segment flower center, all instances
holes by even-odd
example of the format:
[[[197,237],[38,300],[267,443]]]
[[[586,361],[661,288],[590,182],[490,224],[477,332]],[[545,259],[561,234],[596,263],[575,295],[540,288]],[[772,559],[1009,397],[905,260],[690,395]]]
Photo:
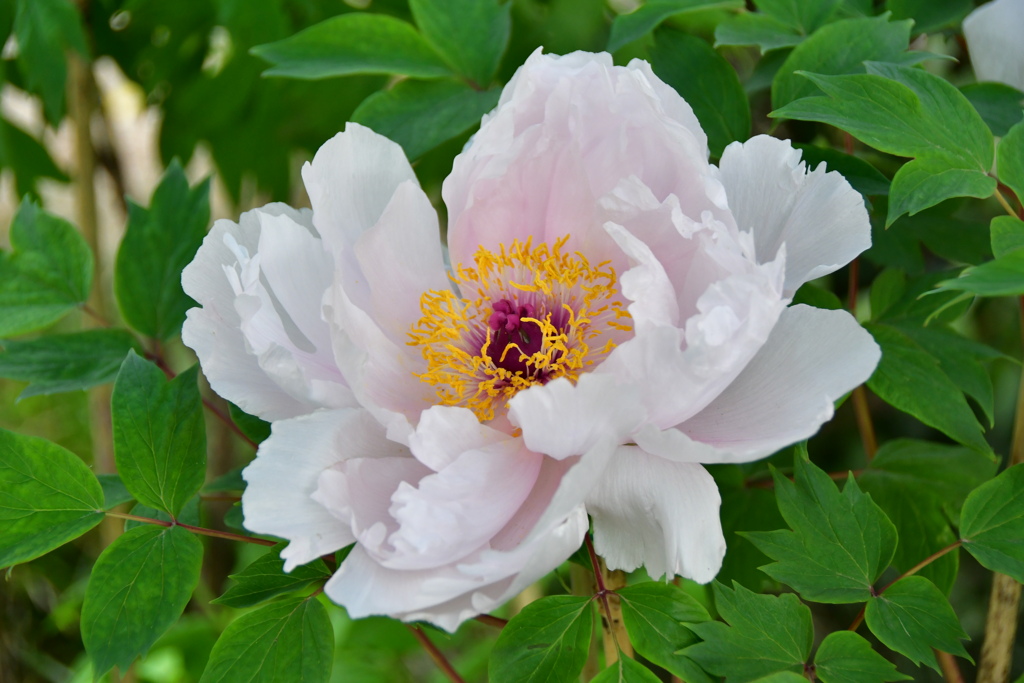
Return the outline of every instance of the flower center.
[[[575,381],[582,372],[599,362],[633,330],[617,288],[617,275],[607,262],[592,266],[581,253],[564,254],[567,235],[551,245],[516,241],[496,253],[481,247],[474,256],[474,268],[459,266],[452,278],[463,297],[450,290],[425,292],[420,299],[423,316],[411,329],[409,345],[421,347],[428,369],[417,377],[435,387],[440,404],[469,407],[482,422],[493,419],[518,391],[562,377]]]

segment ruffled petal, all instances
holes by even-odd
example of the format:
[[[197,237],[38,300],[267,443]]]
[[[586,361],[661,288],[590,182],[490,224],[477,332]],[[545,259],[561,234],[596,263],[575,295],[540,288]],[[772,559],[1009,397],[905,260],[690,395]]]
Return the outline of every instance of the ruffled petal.
[[[729,205],[739,227],[753,233],[758,262],[774,260],[785,243],[786,263],[785,293],[789,297],[803,283],[837,270],[870,246],[870,224],[862,196],[838,172],[826,172],[824,164],[808,173],[799,151],[792,148],[789,142],[760,134],[743,143],[734,142],[725,149],[720,163],[721,179],[727,193]]]
[[[643,565],[652,577],[680,575],[702,583],[710,582],[720,569],[726,546],[719,518],[720,496],[714,480],[701,465],[668,461],[632,446],[625,446],[618,449],[597,487],[587,496],[586,507],[593,520],[595,549],[606,561],[609,568],[631,571]]]
[[[978,81],[996,81],[1024,91],[1024,44],[1021,34],[1024,23],[1024,0],[996,0],[978,7],[963,21],[963,29],[972,63]]]
[[[280,555],[285,561],[285,572],[355,541],[350,525],[341,522],[313,498],[321,472],[348,458],[408,456],[408,450],[385,439],[383,428],[364,411],[355,409],[320,412],[274,423],[271,437],[261,444],[256,458],[242,473],[248,485],[242,499],[244,523],[249,531],[276,536],[291,542]]]

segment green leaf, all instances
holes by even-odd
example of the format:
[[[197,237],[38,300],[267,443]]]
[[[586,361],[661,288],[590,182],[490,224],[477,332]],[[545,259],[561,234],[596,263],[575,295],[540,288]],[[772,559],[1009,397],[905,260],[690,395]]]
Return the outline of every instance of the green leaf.
[[[876,276],[871,285],[870,294],[871,320],[878,320],[883,318],[884,314],[895,304],[901,300],[906,289],[906,274],[901,270],[889,268],[884,270]]]
[[[1014,296],[1024,294],[1024,249],[1018,249],[981,265],[968,267],[963,270],[958,278],[945,280],[938,283],[936,291],[960,291],[979,296]]]
[[[660,683],[660,679],[651,671],[631,658],[621,655],[616,663],[602,671],[592,679],[592,683]]]
[[[757,46],[763,53],[780,48],[791,47],[801,42],[805,37],[782,22],[765,15],[753,13],[744,13],[718,24],[715,29],[715,47],[724,46]]]
[[[1012,127],[1006,135],[1001,139],[997,151],[997,165],[999,180],[1012,189],[1019,199],[1024,203],[1024,120]]]
[[[965,97],[945,80],[919,69],[889,65],[869,64],[869,74],[830,76],[805,73],[805,77],[827,94],[794,101],[771,113],[772,117],[817,121],[839,127],[880,151],[906,157],[941,157],[964,168],[988,172],[995,154],[992,134]]]
[[[234,583],[225,593],[211,602],[237,608],[249,607],[266,601],[278,595],[300,589],[318,581],[326,581],[332,574],[322,560],[318,559],[308,564],[297,567],[290,573],[284,573],[282,560],[279,555],[285,544],[281,543],[270,550],[238,573],[230,576]]]
[[[1015,465],[973,491],[967,498],[963,506],[960,531],[964,546],[981,564],[990,569],[1010,576],[1019,581],[1024,580],[1024,496],[1020,495],[1024,487],[1024,465]]]
[[[17,0],[17,8],[13,29],[18,45],[18,64],[29,90],[41,96],[47,120],[56,127],[64,116],[67,73],[65,58],[66,49],[71,48],[88,58],[88,50],[79,12],[71,0]]]
[[[452,71],[426,40],[408,23],[383,14],[351,13],[333,17],[303,30],[283,40],[254,47],[251,52],[274,65],[263,75],[307,79],[318,79],[357,74],[394,74],[422,78],[433,78],[453,75]]]
[[[830,634],[822,641],[815,656],[815,675],[825,683],[878,683],[888,681],[906,680],[912,678],[898,672],[893,664],[873,650],[869,642],[852,631],[838,631]]]
[[[6,567],[34,559],[80,536],[98,524],[103,518],[104,501],[102,488],[90,469],[76,455],[45,439],[20,435],[0,428],[0,567]]]
[[[606,50],[613,52],[654,30],[664,21],[670,17],[696,11],[711,9],[738,9],[743,7],[743,0],[650,0],[632,12],[616,16],[613,22]]]
[[[0,118],[0,167],[11,169],[15,176],[17,194],[20,196],[29,195],[37,196],[37,182],[39,178],[50,178],[63,182],[68,182],[68,177],[57,167],[46,148],[32,136],[6,119]]]
[[[181,615],[199,581],[203,550],[201,542],[182,527],[145,526],[129,530],[108,546],[96,561],[86,591],[82,612],[81,626],[83,643],[93,663],[93,669],[97,678],[117,665],[123,673],[137,656],[145,654],[153,644]]]
[[[667,28],[655,32],[655,42],[649,54],[652,68],[659,77],[674,88],[691,106],[707,136],[712,156],[719,156],[730,142],[747,140],[750,133],[750,105],[734,68],[706,42],[700,38]]]
[[[916,664],[924,663],[938,670],[932,647],[972,661],[959,639],[967,637],[947,599],[932,582],[922,576],[911,576],[899,580],[886,589],[884,593],[871,599],[866,605],[865,620],[872,633],[886,646],[906,656]]]
[[[271,430],[270,423],[264,421],[257,417],[247,414],[235,405],[229,402],[229,413],[232,420],[242,431],[246,436],[256,443],[260,443],[270,437]]]
[[[112,415],[115,456],[118,470],[125,484],[139,502],[176,516],[187,501],[198,492],[205,478],[206,460],[206,439],[202,408],[197,382],[198,366],[194,366],[169,382],[157,367],[131,352],[125,360],[115,383],[112,400]]]
[[[996,188],[996,180],[981,170],[960,168],[945,159],[935,158],[921,158],[905,164],[897,171],[892,182],[886,222],[887,228],[902,214],[913,215],[949,198],[966,196],[980,198],[986,198],[992,195]]]
[[[430,81],[407,80],[399,81],[393,88],[380,91],[365,99],[352,115],[352,120],[364,125],[402,145],[409,159],[414,160],[441,144],[459,135],[480,123],[481,117],[496,106],[500,93],[499,89],[479,91],[455,80],[445,79]]]
[[[200,498],[194,495],[183,507],[176,520],[180,524],[196,526],[201,526],[199,506]],[[159,520],[165,522],[174,522],[170,515],[164,511],[137,502],[130,510],[130,514],[140,517]],[[138,520],[128,519],[124,523],[124,530],[126,531],[136,527],[148,525],[152,523]]]
[[[869,163],[857,157],[845,154],[834,149],[798,143],[793,146],[801,151],[801,155],[808,168],[817,168],[819,164],[825,163],[827,171],[836,171],[843,175],[853,188],[865,196],[876,195],[887,195],[889,191],[890,181]]]
[[[80,390],[113,381],[128,351],[132,349],[141,350],[134,338],[124,330],[103,329],[60,335],[50,335],[27,341],[0,341],[0,377],[31,382],[18,398]]]
[[[705,641],[687,648],[682,652],[696,661],[711,673],[726,677],[727,683],[744,683],[781,671],[803,672],[812,645],[813,631],[810,609],[793,594],[785,594],[777,596],[756,594],[734,583],[733,590],[717,582],[713,585],[717,610],[729,625],[719,622],[707,622],[694,625],[691,629]]]
[[[333,661],[334,632],[325,608],[315,599],[292,599],[270,604],[243,615],[229,625],[215,644],[200,683],[234,683],[238,681],[257,683],[325,683],[330,680]]]
[[[494,0],[410,0],[409,6],[416,24],[423,35],[449,64],[458,72],[480,86],[486,86],[492,81],[509,40],[511,23],[510,16],[511,3]]]
[[[130,202],[127,228],[116,257],[114,289],[122,316],[131,327],[145,335],[162,340],[171,338],[179,332],[187,310],[195,304],[184,293],[181,286],[181,272],[194,257],[205,235],[210,216],[209,203],[209,179],[190,189],[181,166],[173,160],[155,191],[148,210]]]
[[[804,35],[809,35],[815,32],[829,20],[835,13],[840,4],[840,0],[755,0],[755,4],[759,10],[768,16],[787,25]]]
[[[1005,136],[1010,129],[1024,118],[1024,108],[1021,103],[1024,99],[1024,93],[1005,84],[993,82],[971,84],[961,87],[961,91],[979,113],[994,135],[1000,137]]]
[[[817,94],[820,86],[817,79],[809,80],[796,73],[800,71],[811,71],[815,74],[835,75],[839,74],[864,73],[864,61],[890,61],[907,49],[912,21],[889,21],[887,15],[878,17],[846,19],[824,26],[800,44],[796,46],[779,69],[772,83],[772,105],[776,109],[801,98]]]
[[[849,478],[841,494],[832,478],[804,458],[798,455],[795,459],[795,483],[773,470],[779,510],[792,530],[780,530],[745,534],[758,548],[776,562],[761,568],[769,576],[792,587],[806,599],[819,602],[846,603],[863,601],[870,597],[874,583],[891,562],[897,543],[897,532],[892,523],[870,497],[861,492],[855,479]]]
[[[134,498],[124,485],[119,475],[115,474],[98,474],[97,477],[102,488],[104,504],[103,509],[108,510],[127,502],[134,500]]]
[[[593,629],[592,601],[584,596],[548,596],[529,604],[504,627],[495,644],[488,667],[490,680],[494,683],[513,682],[517,683],[571,681],[577,678],[586,660]]]
[[[892,12],[894,19],[914,19],[914,34],[931,33],[941,29],[953,27],[960,23],[974,7],[972,0],[945,0],[939,3],[932,0],[887,0],[886,8]]]
[[[834,293],[812,283],[804,283],[797,291],[794,295],[791,305],[800,304],[804,304],[824,309],[839,310],[844,308],[843,304]]]
[[[868,387],[887,403],[915,417],[925,424],[941,431],[951,438],[986,454],[991,450],[982,434],[982,428],[959,388],[942,370],[937,360],[902,332],[888,325],[870,324],[867,328],[882,348],[882,358],[872,377],[868,381]]]
[[[46,327],[83,303],[88,297],[93,275],[92,254],[81,236],[70,223],[43,211],[35,204],[27,200],[20,205],[11,226],[10,237],[12,252],[0,252],[0,337],[14,336]]]
[[[1018,249],[1024,247],[1024,220],[1011,216],[998,216],[991,221],[990,228],[991,247],[994,255],[998,258]]]
[[[624,622],[631,642],[639,654],[677,676],[690,680],[694,663],[688,658],[676,652],[698,641],[684,623],[704,622],[710,618],[703,606],[677,586],[668,583],[645,582],[625,587],[616,591],[620,598]]]

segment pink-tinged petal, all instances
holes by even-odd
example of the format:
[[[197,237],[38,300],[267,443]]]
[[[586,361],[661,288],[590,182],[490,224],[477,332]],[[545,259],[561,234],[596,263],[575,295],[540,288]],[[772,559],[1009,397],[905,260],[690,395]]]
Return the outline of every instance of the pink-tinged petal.
[[[480,449],[509,439],[508,434],[492,428],[479,422],[474,413],[466,408],[447,406],[433,406],[422,413],[413,434],[409,438],[409,447],[415,457],[432,470],[438,472],[448,466],[461,454],[467,451]]]
[[[482,547],[514,517],[533,489],[544,457],[527,450],[519,439],[508,438],[503,442],[463,453],[442,471],[425,477],[415,485],[401,484],[391,498],[390,514],[399,523],[399,529],[388,540],[395,550],[394,556],[381,559],[383,565],[397,569],[428,569],[461,560]]]
[[[1024,24],[1024,0],[996,0],[978,7],[963,21],[963,29],[977,81],[996,81],[1024,91],[1024,42],[1021,35]]]
[[[714,480],[701,465],[668,461],[630,445],[618,449],[597,487],[587,498],[586,507],[593,520],[595,549],[606,561],[609,568],[631,571],[643,565],[652,577],[680,575],[702,583],[710,582],[720,569],[726,546],[719,518],[720,496]]]
[[[225,220],[217,221],[191,264],[182,272],[183,289],[203,306],[190,310],[183,331],[183,342],[195,350],[215,391],[251,413],[268,420],[288,418],[325,407],[336,408],[354,405],[354,400],[333,359],[326,325],[320,318],[319,298],[332,277],[332,265],[315,235],[308,211],[300,212],[278,203],[242,214],[238,224]],[[301,277],[288,270],[297,266]]]
[[[335,551],[356,540],[349,525],[340,521],[313,498],[321,472],[348,458],[408,454],[407,450],[385,439],[383,429],[364,411],[355,409],[320,412],[274,423],[271,437],[261,444],[256,458],[242,473],[248,484],[242,500],[244,523],[249,531],[277,536],[291,542],[281,555],[287,572],[326,553]]]
[[[810,437],[832,416],[834,402],[870,377],[880,357],[880,349],[871,336],[845,311],[819,309],[798,304],[785,310],[765,345],[734,382],[700,413],[678,427],[691,438],[734,454],[727,461],[743,461],[763,457],[787,445]]]
[[[744,143],[733,143],[726,148],[720,162],[721,180],[727,193],[729,206],[740,228],[753,234],[758,261],[773,261],[784,243],[786,256],[785,292],[789,297],[803,283],[837,270],[871,246],[870,225],[863,199],[838,172],[826,172],[824,163],[808,173],[798,150],[792,148],[789,142],[760,134]]]
[[[669,279],[663,266],[650,247],[621,226],[614,223],[606,223],[605,228],[624,252],[635,265],[620,276],[621,291],[624,296],[634,302],[628,306],[635,331],[641,332],[653,326],[677,326],[679,321],[679,306],[672,283]]]
[[[557,379],[542,386],[534,386],[515,395],[509,403],[509,418],[512,424],[522,429],[522,438],[530,450],[557,459],[583,454],[603,442],[621,443],[643,420],[644,415],[634,388],[620,385],[613,376],[589,373],[581,375],[575,386],[565,378]]]
[[[422,294],[429,290],[450,290],[442,253],[436,213],[426,196],[415,181],[407,181],[398,186],[391,200],[375,225],[360,236],[353,247],[369,292],[368,311],[384,333],[395,343],[404,345],[409,339],[409,330],[422,316],[420,301]]]

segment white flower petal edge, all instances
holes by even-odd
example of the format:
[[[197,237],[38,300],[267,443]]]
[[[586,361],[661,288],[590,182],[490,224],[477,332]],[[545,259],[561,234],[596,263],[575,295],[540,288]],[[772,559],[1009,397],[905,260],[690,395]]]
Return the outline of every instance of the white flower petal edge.
[[[760,134],[744,143],[733,142],[725,149],[720,162],[721,180],[725,188],[730,208],[740,229],[751,232],[754,238],[758,262],[773,261],[784,243],[786,252],[785,294],[790,297],[801,284],[837,270],[871,245],[870,224],[862,196],[838,172],[826,172],[824,164],[812,171],[807,170],[799,150],[792,148],[790,142]]]
[[[963,29],[974,70],[978,81],[996,81],[1024,91],[1024,41],[1021,34],[1024,29],[1024,0],[995,0],[977,8],[964,20]]]
[[[605,559],[609,568],[630,571],[644,565],[652,578],[680,575],[702,583],[710,582],[719,570],[726,547],[719,517],[720,497],[716,483],[700,464],[673,462],[650,454],[635,446],[624,446],[619,448],[599,484],[586,499],[587,512],[593,517],[595,550]]]

